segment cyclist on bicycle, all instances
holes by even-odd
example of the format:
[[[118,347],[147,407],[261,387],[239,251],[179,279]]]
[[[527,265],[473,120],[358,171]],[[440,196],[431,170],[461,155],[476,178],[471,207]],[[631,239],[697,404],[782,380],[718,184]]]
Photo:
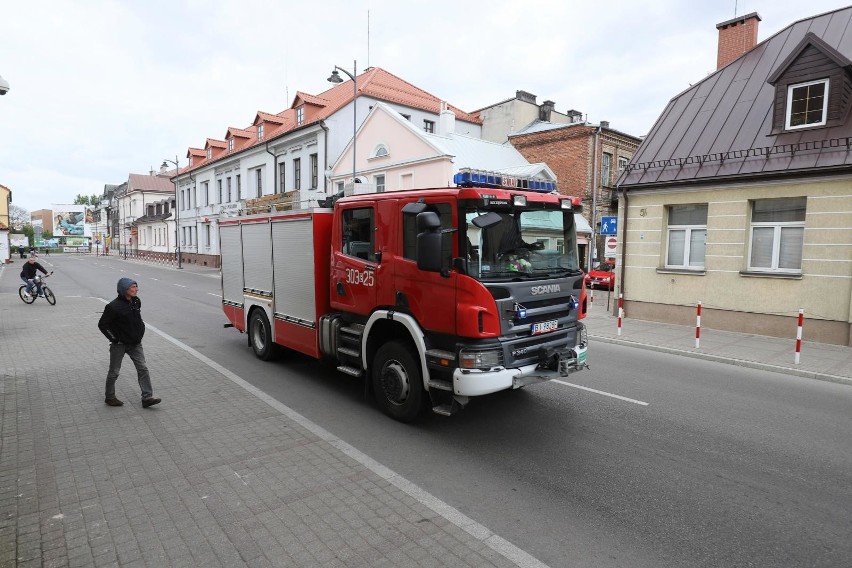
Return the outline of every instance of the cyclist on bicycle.
[[[40,283],[36,284],[34,280],[38,270],[47,275],[48,273],[40,263],[38,263],[35,255],[31,254],[27,261],[23,266],[20,276],[22,281],[26,284],[26,289],[25,293],[28,298],[32,295],[33,287],[37,287],[37,291],[39,296],[43,295]]]

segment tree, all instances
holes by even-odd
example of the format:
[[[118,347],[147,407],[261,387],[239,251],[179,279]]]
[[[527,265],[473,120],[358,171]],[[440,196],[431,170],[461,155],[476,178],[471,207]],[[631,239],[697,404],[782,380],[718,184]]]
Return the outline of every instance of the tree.
[[[20,230],[24,225],[29,224],[31,219],[29,211],[17,205],[9,205],[9,218],[11,229]]]
[[[87,205],[90,204],[90,197],[88,196],[84,196],[78,193],[73,202],[75,204],[83,204]]]
[[[34,241],[34,230],[32,224],[27,224],[20,227],[20,231],[27,236],[30,247]]]

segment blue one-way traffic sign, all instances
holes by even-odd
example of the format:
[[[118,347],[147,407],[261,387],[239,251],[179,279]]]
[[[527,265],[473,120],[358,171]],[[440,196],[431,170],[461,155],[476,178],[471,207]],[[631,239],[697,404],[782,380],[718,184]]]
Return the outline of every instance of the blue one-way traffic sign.
[[[617,217],[613,216],[605,216],[601,218],[600,235],[617,235]]]

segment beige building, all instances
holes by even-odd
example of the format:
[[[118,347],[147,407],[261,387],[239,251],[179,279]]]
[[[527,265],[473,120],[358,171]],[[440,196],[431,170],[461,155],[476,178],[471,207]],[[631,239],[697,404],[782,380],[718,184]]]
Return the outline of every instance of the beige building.
[[[848,151],[852,133],[852,102],[847,94],[852,88],[852,36],[842,33],[852,21],[852,6],[797,22],[737,57],[723,57],[722,50],[755,37],[759,15],[751,14],[719,25],[720,69],[671,100],[617,183],[620,189],[617,292],[623,293],[626,317],[686,324],[695,323],[697,303],[702,303],[701,326],[795,339],[799,309],[805,311],[804,340],[852,346],[852,185],[852,154]],[[732,41],[731,33],[744,35]]]

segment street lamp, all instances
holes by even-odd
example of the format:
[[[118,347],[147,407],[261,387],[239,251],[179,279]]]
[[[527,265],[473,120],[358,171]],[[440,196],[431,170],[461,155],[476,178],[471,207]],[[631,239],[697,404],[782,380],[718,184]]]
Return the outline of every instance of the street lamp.
[[[166,169],[168,163],[174,164],[176,168],[175,181],[174,180],[175,188],[176,202],[175,207],[176,229],[177,265],[177,269],[182,269],[182,264],[180,244],[180,227],[179,223],[180,197],[178,187],[178,181],[179,167],[178,156],[176,155],[175,161],[164,159],[162,166]]]
[[[356,142],[357,120],[357,111],[356,107],[357,89],[355,75],[357,75],[357,61],[353,61],[353,72],[356,74],[351,74],[345,69],[336,65],[331,75],[327,80],[332,83],[339,84],[343,82],[338,73],[338,70],[346,74],[352,80],[353,84],[353,145],[352,167],[353,185],[353,193],[356,176]]]

